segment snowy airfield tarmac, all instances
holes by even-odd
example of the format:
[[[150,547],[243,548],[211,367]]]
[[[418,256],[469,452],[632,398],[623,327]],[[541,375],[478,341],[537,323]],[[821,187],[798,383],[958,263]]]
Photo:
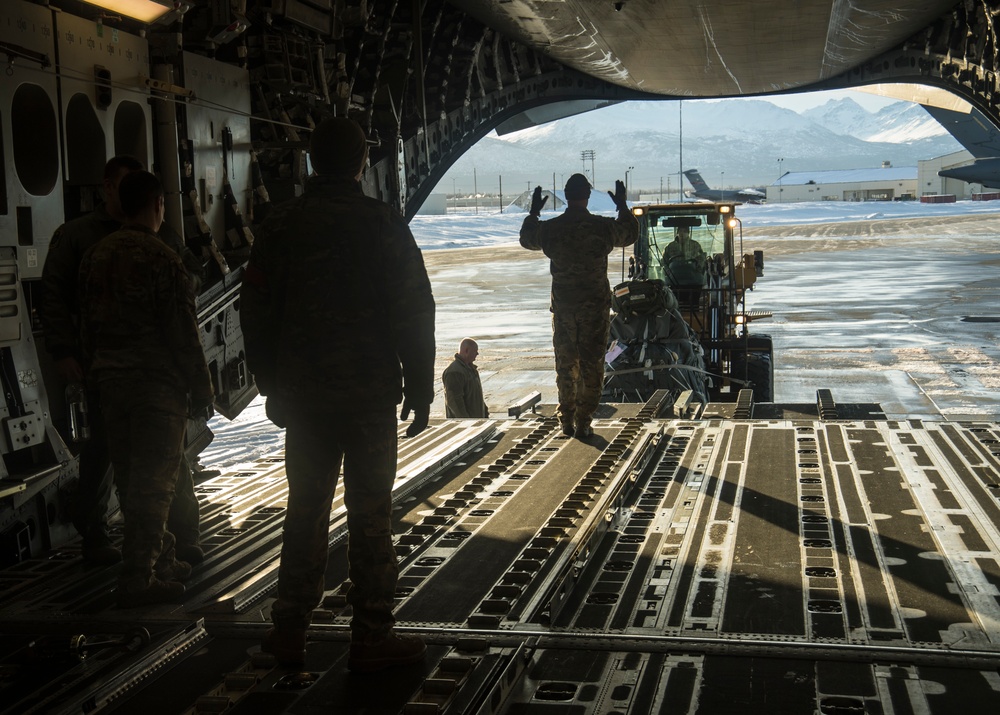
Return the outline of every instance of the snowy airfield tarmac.
[[[773,335],[775,354],[775,401],[812,404],[817,389],[830,388],[837,402],[878,402],[889,417],[945,420],[1000,419],[1000,204],[968,201],[954,204],[816,202],[739,207],[745,252],[764,250],[765,271],[747,302],[749,308],[771,309],[775,318],[753,324],[754,332]],[[514,209],[501,214],[494,211],[415,217],[410,226],[423,251],[437,304],[438,377],[466,335],[480,341],[479,366],[487,402],[495,416],[505,416],[507,405],[538,389],[545,403],[554,403],[548,265],[542,254],[521,250],[516,237],[525,213]],[[260,457],[283,447],[282,433],[266,420],[260,397],[235,420],[213,419],[214,442],[201,454],[201,464],[219,469]],[[621,281],[622,253],[611,255],[610,284]],[[431,417],[443,417],[443,396],[439,382]]]

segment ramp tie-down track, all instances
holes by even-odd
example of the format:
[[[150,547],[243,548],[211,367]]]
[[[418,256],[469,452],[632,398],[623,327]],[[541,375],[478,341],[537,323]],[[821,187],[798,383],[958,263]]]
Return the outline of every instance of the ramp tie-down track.
[[[5,712],[245,712],[565,713],[986,712],[1000,707],[1000,428],[990,423],[805,420],[663,420],[658,403],[595,422],[595,435],[585,441],[564,437],[553,418],[447,421],[414,440],[402,440],[395,495],[396,541],[401,566],[396,609],[399,629],[420,634],[429,643],[426,663],[380,675],[352,676],[345,669],[349,635],[342,501],[331,512],[331,553],[325,600],[314,616],[305,672],[283,670],[258,649],[273,596],[285,492],[281,454],[244,466],[199,485],[207,559],[195,572],[184,605],[126,610],[113,608],[114,569],[86,569],[72,548],[0,572],[0,702]]]

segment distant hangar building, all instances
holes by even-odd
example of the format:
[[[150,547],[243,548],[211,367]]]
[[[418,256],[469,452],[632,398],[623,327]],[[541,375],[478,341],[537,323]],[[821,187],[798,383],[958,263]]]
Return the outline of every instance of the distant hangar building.
[[[965,182],[959,179],[943,177],[937,173],[942,170],[957,168],[974,163],[974,156],[968,151],[963,149],[959,151],[927,160],[918,162],[918,188],[920,196],[953,194],[959,199],[969,199],[976,195],[982,195],[993,190],[984,188],[982,184]]]
[[[815,201],[888,201],[900,199],[913,199],[917,197],[918,167],[893,167],[887,162],[880,168],[842,170],[787,172],[766,189],[767,203]]]

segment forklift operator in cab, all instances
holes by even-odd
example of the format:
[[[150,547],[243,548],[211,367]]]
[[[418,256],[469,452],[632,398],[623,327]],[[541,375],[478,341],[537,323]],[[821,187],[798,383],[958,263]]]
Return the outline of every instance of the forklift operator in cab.
[[[707,262],[707,257],[701,245],[691,238],[691,228],[686,226],[681,226],[676,229],[674,240],[665,248],[662,262],[665,267],[669,265],[671,261],[681,258],[685,260],[696,264],[699,269],[704,270]]]
[[[690,227],[680,226],[675,229],[675,238],[664,250],[661,263],[666,282],[673,289],[683,304],[697,299],[698,293],[707,281],[708,258],[702,246],[692,238]]]

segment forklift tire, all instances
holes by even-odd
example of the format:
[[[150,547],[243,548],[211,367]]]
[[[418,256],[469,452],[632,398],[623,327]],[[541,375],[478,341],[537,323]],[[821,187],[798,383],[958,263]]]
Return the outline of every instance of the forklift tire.
[[[774,397],[773,388],[773,344],[771,336],[767,334],[756,333],[743,338],[746,352],[733,354],[732,371],[731,376],[751,382],[754,396],[754,403],[773,402]]]
[[[770,353],[752,352],[747,355],[747,373],[749,380],[753,383],[754,403],[768,403],[773,402],[773,369]]]
[[[754,403],[773,402],[773,368],[770,354],[766,352],[751,351],[751,352],[737,356],[732,363],[732,377],[750,382],[754,397]]]

